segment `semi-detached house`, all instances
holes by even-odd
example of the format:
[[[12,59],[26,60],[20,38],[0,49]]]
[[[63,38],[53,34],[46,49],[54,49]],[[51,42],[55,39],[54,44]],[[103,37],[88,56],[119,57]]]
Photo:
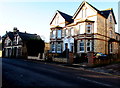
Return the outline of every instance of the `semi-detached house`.
[[[51,29],[50,36],[50,52],[53,53],[61,53],[65,50],[65,46],[68,45],[69,51],[75,53],[77,53],[81,55],[82,53],[86,53],[91,51],[96,52],[100,52],[106,54],[118,54],[118,52],[120,44],[119,45],[120,39],[120,34],[115,32],[115,24],[117,24],[116,21],[114,13],[112,8],[111,8],[104,10],[99,10],[87,2],[85,1],[83,1],[76,11],[73,16],[71,16],[58,10],[57,10],[50,23],[50,31]]]

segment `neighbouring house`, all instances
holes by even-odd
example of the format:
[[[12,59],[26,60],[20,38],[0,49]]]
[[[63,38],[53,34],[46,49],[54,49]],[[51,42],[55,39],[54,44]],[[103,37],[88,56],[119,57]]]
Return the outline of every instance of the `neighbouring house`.
[[[50,23],[50,31],[51,29],[50,36],[50,52],[54,54],[54,53],[61,54],[65,50],[66,44],[68,47],[70,52],[76,53],[80,55],[84,53],[87,53],[91,51],[94,52],[100,52],[104,54],[118,54],[120,47],[120,34],[115,32],[115,24],[117,24],[116,21],[114,13],[112,8],[111,8],[104,10],[99,10],[87,2],[85,1],[83,1],[76,11],[73,16],[71,16],[58,10],[57,10]]]
[[[6,32],[6,33],[2,38],[3,57],[9,57],[18,58],[22,57],[23,58],[27,58],[29,56],[38,56],[40,53],[40,57],[41,59],[44,52],[44,49],[45,45],[43,40],[41,39],[39,35],[35,34],[31,34],[24,32],[26,33],[20,32],[19,33],[19,29],[18,31],[16,27],[15,29],[14,27],[13,32]]]

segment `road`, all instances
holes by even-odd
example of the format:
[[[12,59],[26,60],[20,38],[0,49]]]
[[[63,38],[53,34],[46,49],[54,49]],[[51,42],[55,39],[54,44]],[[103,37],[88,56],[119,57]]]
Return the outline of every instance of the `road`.
[[[106,74],[103,74],[87,70],[80,68],[76,68],[78,69],[71,68],[61,65],[54,64],[37,61],[26,60],[22,59],[15,59],[0,58],[1,59],[2,59],[2,88],[45,88],[43,87],[52,88],[64,87],[79,88],[99,88],[103,87],[108,88],[119,88],[120,84],[120,77]]]

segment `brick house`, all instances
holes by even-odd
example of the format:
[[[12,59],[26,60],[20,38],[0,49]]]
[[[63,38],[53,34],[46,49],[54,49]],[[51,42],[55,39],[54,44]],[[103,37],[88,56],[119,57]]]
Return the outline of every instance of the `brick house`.
[[[9,57],[20,58],[18,57],[27,58],[29,56],[38,56],[39,52],[41,55],[42,58],[42,54],[44,53],[44,48],[45,44],[44,46],[44,41],[41,39],[39,35],[35,34],[31,34],[24,32],[26,33],[20,32],[19,33],[19,29],[18,31],[16,27],[15,29],[14,27],[13,32],[6,32],[6,33],[2,38],[2,47],[3,53],[2,57]]]
[[[117,24],[116,21],[113,10],[114,9],[110,8],[105,10],[101,10],[101,11],[97,9],[86,1],[83,1],[76,11],[73,16],[71,16],[67,14],[57,10],[50,23],[50,31],[51,29],[50,36],[50,49],[51,53],[61,53],[65,50],[65,46],[68,45],[69,51],[75,53],[77,53],[81,55],[82,53],[86,53],[91,51],[96,52],[100,52],[104,54],[118,54],[120,43],[120,34],[115,32],[115,24]]]

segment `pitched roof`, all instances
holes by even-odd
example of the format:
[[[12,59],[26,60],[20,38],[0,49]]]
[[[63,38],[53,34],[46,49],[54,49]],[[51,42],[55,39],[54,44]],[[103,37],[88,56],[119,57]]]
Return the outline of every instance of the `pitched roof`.
[[[55,14],[50,23],[50,25],[58,12],[65,20],[66,21],[70,23],[74,22],[73,21],[72,16],[69,15],[58,10],[57,10]]]
[[[20,32],[17,32],[21,39],[26,41],[29,40],[43,40],[40,38],[41,37],[36,34],[32,34]],[[5,34],[2,38],[5,39],[8,35],[9,37],[13,42],[14,36],[15,38],[14,32],[9,32]]]
[[[7,35],[12,41],[14,39],[14,35],[13,32],[8,32],[3,36],[2,37],[3,41],[6,37],[7,39]]]
[[[39,36],[36,34],[32,34],[20,32],[18,32],[18,34],[22,40],[41,40],[40,36]]]
[[[101,15],[106,18],[108,18],[108,17],[111,11],[115,22],[116,23],[115,17],[113,11],[113,9],[109,9],[102,11],[100,11],[96,8],[87,2],[85,1],[83,1],[80,5],[77,10],[73,16],[73,20],[75,18],[81,9],[84,4],[87,3],[89,5],[94,9]]]
[[[94,9],[100,14],[101,14],[99,10],[87,2],[85,1],[83,1],[78,8],[73,16],[73,20],[75,18],[85,3],[86,3],[92,7]]]
[[[110,9],[100,11],[100,12],[105,18],[109,18],[108,17],[110,13],[111,12],[113,16],[113,18],[115,22],[115,24],[117,24],[114,14],[113,9],[112,8],[108,8]]]
[[[69,15],[58,10],[57,10],[66,21],[72,23],[73,21],[72,16]]]

